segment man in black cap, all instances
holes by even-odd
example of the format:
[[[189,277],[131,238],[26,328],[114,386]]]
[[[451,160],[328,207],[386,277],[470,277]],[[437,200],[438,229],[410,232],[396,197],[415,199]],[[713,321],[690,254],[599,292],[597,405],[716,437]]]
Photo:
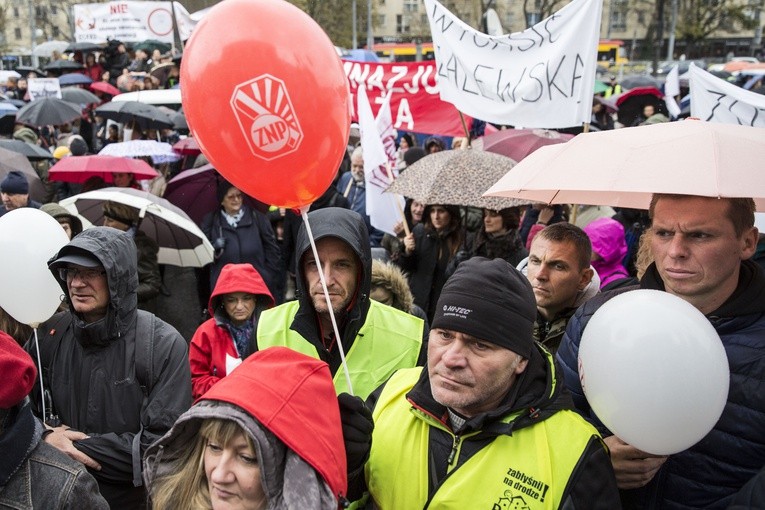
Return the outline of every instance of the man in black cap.
[[[532,330],[537,314],[535,299],[529,281],[505,260],[476,257],[462,263],[443,287],[430,333],[427,367],[400,370],[368,398],[367,406],[372,408],[374,432],[366,437],[371,425],[365,418],[365,410],[340,398],[347,451],[369,456],[363,473],[349,473],[351,497],[359,496],[364,488],[379,508],[574,508],[607,509],[621,508],[607,449],[595,429],[570,410],[570,398],[562,387],[550,352],[533,341]],[[372,443],[366,453],[362,445]]]
[[[2,206],[0,206],[0,217],[12,210],[24,207],[31,207],[39,209],[41,204],[29,198],[29,185],[26,176],[22,173],[18,171],[10,171],[0,183],[0,195],[2,198]]]
[[[88,468],[98,483],[100,492],[112,508],[142,509],[146,499],[141,479],[141,459],[145,448],[167,432],[176,419],[191,406],[191,384],[186,340],[172,327],[148,312],[136,309],[138,283],[136,245],[127,233],[108,227],[92,227],[76,236],[49,261],[49,268],[64,293],[69,310],[56,314],[40,327],[39,352],[43,391],[37,383],[31,395],[36,414],[45,420],[47,427],[42,440]],[[32,356],[37,354],[34,339],[24,347]],[[42,396],[46,403],[43,414]]]

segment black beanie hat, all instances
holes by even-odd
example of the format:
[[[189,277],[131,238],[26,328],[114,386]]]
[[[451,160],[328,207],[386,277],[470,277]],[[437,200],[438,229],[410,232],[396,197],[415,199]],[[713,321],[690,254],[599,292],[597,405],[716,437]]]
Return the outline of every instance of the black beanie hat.
[[[26,176],[22,173],[18,171],[10,171],[0,183],[0,191],[10,194],[28,194],[29,190],[29,185]]]
[[[527,278],[504,259],[489,259],[482,257],[474,257],[461,263],[442,288],[431,327],[457,331],[508,349],[525,358],[530,358],[534,343],[532,330],[537,316],[536,300],[531,286]]]

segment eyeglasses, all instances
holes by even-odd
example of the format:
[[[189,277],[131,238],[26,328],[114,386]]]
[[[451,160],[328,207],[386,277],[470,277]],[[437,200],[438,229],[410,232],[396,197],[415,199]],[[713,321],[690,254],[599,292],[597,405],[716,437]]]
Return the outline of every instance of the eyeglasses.
[[[66,268],[59,268],[59,275],[62,280],[67,281],[72,281],[75,277],[79,277],[80,280],[87,283],[91,282],[97,278],[106,274],[106,271],[102,269],[88,269]]]

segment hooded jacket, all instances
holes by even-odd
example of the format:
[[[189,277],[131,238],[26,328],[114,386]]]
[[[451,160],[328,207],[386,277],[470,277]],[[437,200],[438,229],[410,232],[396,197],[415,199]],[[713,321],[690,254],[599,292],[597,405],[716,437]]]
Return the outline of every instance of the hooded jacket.
[[[222,270],[208,304],[208,308],[211,318],[199,326],[191,341],[189,354],[193,398],[198,398],[208,390],[231,370],[255,350],[255,333],[259,316],[262,311],[274,305],[274,300],[260,274],[249,264],[227,264]],[[232,337],[231,322],[221,303],[222,296],[233,292],[246,292],[256,295],[256,301],[251,320],[254,326],[249,351],[244,353],[239,352]]]
[[[56,260],[67,254],[87,254],[99,260],[106,273],[110,299],[105,317],[93,323],[86,323],[69,303],[70,310],[55,315],[39,328],[46,335],[40,337],[41,353],[50,352],[50,359],[43,355],[42,368],[46,391],[50,391],[54,410],[65,425],[87,434],[89,438],[73,442],[75,447],[101,464],[102,470],[91,472],[98,482],[102,496],[116,508],[140,504],[144,497],[142,488],[133,486],[133,481],[141,482],[135,468],[140,469],[140,456],[143,449],[163,434],[191,404],[190,379],[186,342],[174,328],[157,318],[155,323],[151,372],[155,381],[139,381],[136,368],[137,290],[138,285],[135,244],[128,234],[109,227],[94,227],[83,232],[62,248],[48,264],[67,297],[67,284],[59,279]],[[40,389],[38,383],[31,395],[33,406],[40,404]],[[24,347],[36,360],[34,340]],[[141,385],[147,386],[147,395],[142,389]]]
[[[670,456],[650,482],[643,488],[622,492],[623,500],[630,504],[629,508],[674,510],[684,510],[692,508],[725,509],[731,502],[735,493],[760,471],[765,462],[765,436],[762,425],[765,421],[765,395],[761,390],[765,382],[765,305],[765,274],[754,262],[747,260],[741,263],[738,286],[732,295],[717,309],[706,316],[719,335],[726,352],[730,369],[730,387],[727,401],[720,419],[704,439],[687,450]],[[597,418],[584,395],[578,373],[578,352],[583,332],[593,314],[607,301],[620,293],[638,288],[634,286],[600,294],[580,307],[571,320],[557,354],[566,386],[571,392],[578,412],[595,425],[605,437],[612,434]],[[665,291],[665,287],[653,263],[643,276],[639,288]],[[635,324],[649,318],[635,316]]]
[[[628,251],[625,239],[624,227],[616,220],[609,218],[600,218],[593,221],[583,228],[592,243],[592,251],[601,258],[591,261],[601,279],[601,288],[616,280],[628,277],[628,273],[622,262]]]
[[[472,458],[494,447],[497,440],[512,441],[524,429],[538,426],[543,441],[513,446],[525,449],[531,459],[540,451],[557,451],[551,471],[568,473],[565,479],[548,479],[544,482],[558,484],[549,491],[550,498],[560,494],[559,508],[584,508],[610,510],[620,508],[616,483],[606,448],[595,431],[571,411],[570,397],[561,384],[551,356],[543,347],[533,346],[526,369],[497,408],[469,418],[458,428],[451,427],[448,409],[433,399],[427,368],[400,371],[385,385],[371,395],[366,404],[373,409],[376,426],[373,436],[371,457],[365,469],[366,480],[374,498],[375,491],[383,491],[385,498],[408,499],[419,493],[423,498],[416,506],[439,508],[439,490],[454,491],[452,483],[458,483],[463,494],[483,478],[494,477],[490,468],[494,461],[478,467]],[[407,452],[410,457],[397,461],[428,466],[424,479],[413,480],[413,486],[381,487],[375,479],[385,480],[399,475],[376,471],[385,468],[385,457],[400,451],[400,446],[413,449]],[[414,385],[393,396],[386,394],[386,387],[402,376],[412,378]],[[427,445],[420,444],[418,439],[401,433],[384,417],[389,413],[403,431],[414,432],[425,425]],[[503,493],[494,494],[474,494],[469,498],[476,504],[475,508],[488,508]],[[510,466],[523,465],[520,459],[505,459],[501,461],[500,481]],[[576,440],[562,445],[559,437],[572,432]],[[395,408],[407,408],[402,421],[396,420]],[[505,456],[501,451],[489,457],[488,461]],[[491,500],[489,506],[477,504],[483,500]],[[523,502],[513,499],[509,504],[517,505]],[[427,462],[419,454],[427,454]],[[384,464],[375,466],[378,459]]]
[[[359,214],[348,209],[326,208],[311,212],[308,216],[315,241],[328,237],[335,237],[346,243],[357,257],[360,269],[355,293],[344,317],[337,317],[343,349],[348,354],[356,341],[377,342],[382,346],[384,341],[391,341],[392,333],[386,326],[403,323],[407,326],[396,332],[401,336],[395,339],[403,350],[416,347],[420,352],[423,332],[421,321],[405,313],[375,302],[371,303],[369,298],[371,275],[371,250],[365,225]],[[278,317],[288,313],[289,330],[297,333],[315,349],[321,359],[327,362],[333,375],[337,372],[341,365],[339,350],[335,347],[328,351],[324,345],[321,327],[306,285],[305,276],[301,261],[304,255],[311,249],[309,237],[305,228],[301,228],[298,236],[296,256],[296,302],[286,303],[263,313],[258,324],[258,344],[260,349],[266,330],[281,332],[285,327]],[[383,318],[376,323],[367,324],[371,306],[376,308],[378,316]],[[390,366],[386,378],[398,367]],[[282,346],[284,333],[275,342]],[[359,334],[363,326],[367,331],[364,337]],[[389,335],[377,340],[374,335]],[[415,362],[418,354],[414,353]]]
[[[251,356],[234,372],[211,389],[187,412],[181,416],[170,431],[147,450],[144,466],[144,477],[149,490],[156,480],[176,469],[174,462],[193,441],[203,421],[210,418],[234,420],[254,441],[261,470],[261,483],[267,499],[267,510],[329,510],[338,507],[338,501],[345,497],[347,487],[346,464],[339,408],[327,364],[283,347],[274,347]]]

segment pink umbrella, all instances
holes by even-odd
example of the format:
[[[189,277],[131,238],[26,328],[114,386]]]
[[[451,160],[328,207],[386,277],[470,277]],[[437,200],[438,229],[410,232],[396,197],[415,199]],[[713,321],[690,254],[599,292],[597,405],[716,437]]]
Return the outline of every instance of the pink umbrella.
[[[573,135],[545,129],[506,129],[487,134],[476,141],[475,147],[508,157],[518,162],[539,148],[547,145],[563,143],[571,139]]]
[[[79,183],[84,183],[89,177],[100,176],[107,182],[113,182],[113,173],[133,173],[137,180],[151,179],[159,176],[158,172],[143,160],[120,157],[96,155],[89,155],[85,156],[71,156],[62,159],[50,168],[48,173],[50,180]]]
[[[188,137],[179,141],[175,143],[172,147],[174,151],[181,155],[196,155],[201,153],[201,150],[196,139],[192,137]]]
[[[765,211],[765,172],[760,171],[765,157],[765,129],[691,120],[630,128],[581,134],[564,144],[543,147],[518,164],[487,191],[484,196],[519,198],[555,204],[570,203],[647,209],[653,193],[665,193],[714,197],[753,197],[759,211]]]
[[[95,91],[99,91],[113,96],[119,95],[121,92],[119,89],[110,84],[106,82],[94,82],[89,85],[90,89]]]

